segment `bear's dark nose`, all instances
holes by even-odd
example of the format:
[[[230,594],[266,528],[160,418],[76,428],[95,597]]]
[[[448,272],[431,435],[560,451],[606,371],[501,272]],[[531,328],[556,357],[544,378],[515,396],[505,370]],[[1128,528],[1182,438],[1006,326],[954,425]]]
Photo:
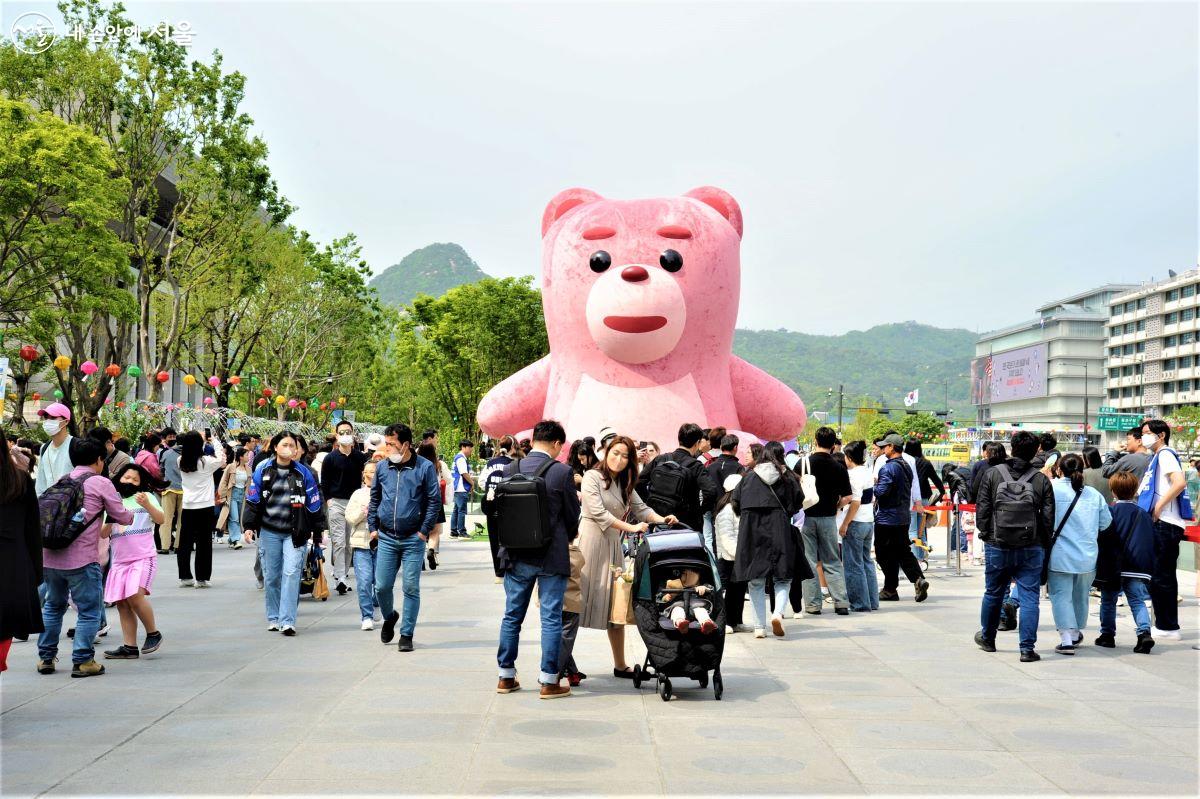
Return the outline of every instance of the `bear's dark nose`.
[[[638,282],[647,280],[649,276],[648,272],[644,267],[637,265],[633,265],[623,268],[621,275],[624,280],[630,282]]]

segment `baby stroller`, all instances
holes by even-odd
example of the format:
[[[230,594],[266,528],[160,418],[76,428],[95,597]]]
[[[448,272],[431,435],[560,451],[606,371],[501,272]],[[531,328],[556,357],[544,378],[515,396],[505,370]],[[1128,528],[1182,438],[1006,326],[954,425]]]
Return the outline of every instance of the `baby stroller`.
[[[723,684],[720,668],[724,645],[725,615],[723,596],[715,564],[699,533],[689,528],[659,527],[641,538],[636,550],[633,589],[634,613],[638,630],[647,648],[645,665],[635,671],[634,684],[638,689],[644,683],[656,678],[658,693],[664,702],[672,698],[672,676],[697,680],[701,688],[707,688],[711,670],[715,699],[722,699]],[[713,632],[704,635],[693,620],[686,633],[680,632],[662,614],[667,602],[663,602],[664,586],[681,569],[689,569],[700,573],[701,583],[713,586],[715,590],[703,598],[711,600],[712,608],[710,615],[717,627]],[[676,597],[692,590],[684,588],[667,591]]]

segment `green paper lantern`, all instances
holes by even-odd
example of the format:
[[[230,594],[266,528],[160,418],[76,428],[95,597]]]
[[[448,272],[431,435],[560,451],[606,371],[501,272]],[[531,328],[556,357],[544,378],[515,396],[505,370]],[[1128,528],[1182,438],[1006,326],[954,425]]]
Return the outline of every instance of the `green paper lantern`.
[[[53,396],[57,399],[62,399],[64,395],[62,391],[56,388],[53,392]]]
[[[139,377],[144,373],[139,366],[135,365],[130,365],[126,371],[127,375],[134,378]]]
[[[250,384],[253,386],[257,386],[260,382],[258,378],[254,376],[250,376]]]

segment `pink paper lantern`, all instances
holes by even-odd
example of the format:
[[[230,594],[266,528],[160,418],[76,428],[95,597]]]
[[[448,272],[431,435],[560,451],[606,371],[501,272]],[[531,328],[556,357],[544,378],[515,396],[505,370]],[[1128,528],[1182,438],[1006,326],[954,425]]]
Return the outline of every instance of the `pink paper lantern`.
[[[295,399],[291,399],[287,401],[288,408],[296,408],[298,405],[298,401]]]
[[[219,386],[221,382],[219,376],[210,376],[208,379],[208,383],[211,387],[215,388]]]
[[[203,398],[203,402],[207,407],[207,405],[211,405],[214,401],[212,397],[207,397],[207,396]]]
[[[80,371],[84,373],[86,376],[90,376],[100,369],[97,364],[90,360],[88,360],[80,365]]]

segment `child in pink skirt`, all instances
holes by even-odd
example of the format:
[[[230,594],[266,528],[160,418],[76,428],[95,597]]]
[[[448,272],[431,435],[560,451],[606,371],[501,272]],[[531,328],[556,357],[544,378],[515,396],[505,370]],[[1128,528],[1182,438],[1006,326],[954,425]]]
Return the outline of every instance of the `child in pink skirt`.
[[[105,586],[104,601],[115,603],[120,615],[123,645],[116,649],[103,652],[106,659],[137,659],[139,655],[137,644],[137,624],[139,619],[148,635],[139,654],[149,654],[159,649],[162,638],[156,627],[153,610],[148,599],[157,563],[157,553],[154,541],[155,525],[163,523],[165,516],[158,501],[150,490],[154,481],[145,469],[135,464],[128,464],[112,479],[123,500],[124,507],[135,515],[129,525],[104,524],[101,535],[111,541],[112,560]]]

